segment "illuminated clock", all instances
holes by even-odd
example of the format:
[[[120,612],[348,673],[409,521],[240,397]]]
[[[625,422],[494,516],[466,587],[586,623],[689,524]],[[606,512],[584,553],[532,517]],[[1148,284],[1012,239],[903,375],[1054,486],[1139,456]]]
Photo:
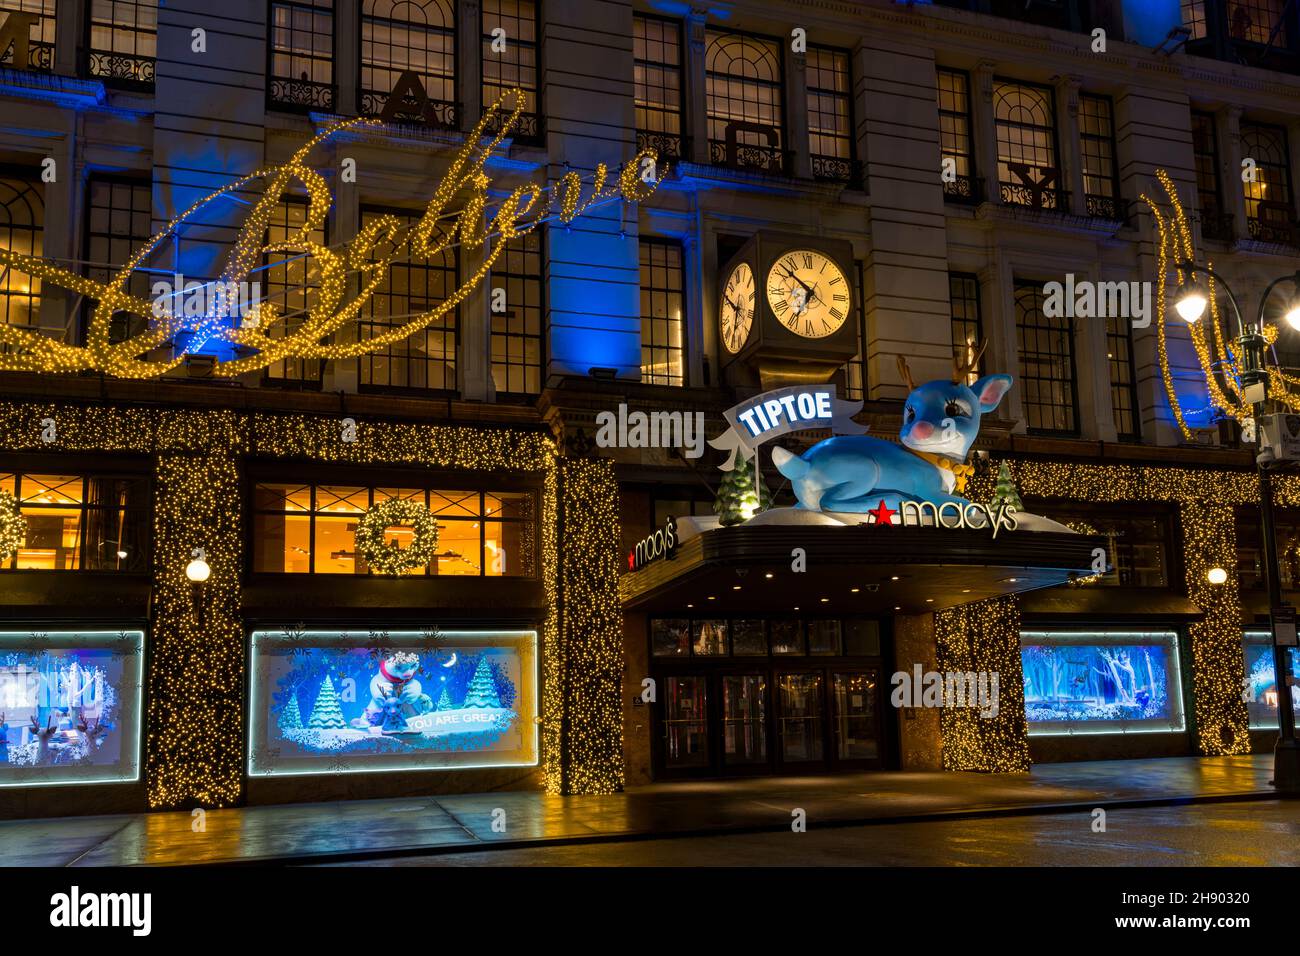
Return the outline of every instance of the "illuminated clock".
[[[733,269],[722,290],[719,314],[722,343],[727,352],[733,354],[741,349],[749,337],[755,313],[756,291],[753,273],[748,263],[742,262]]]
[[[806,339],[822,339],[839,330],[850,313],[852,307],[850,286],[839,266],[826,254],[815,250],[797,249],[781,254],[770,267],[766,279],[767,303],[776,319],[790,331]]]

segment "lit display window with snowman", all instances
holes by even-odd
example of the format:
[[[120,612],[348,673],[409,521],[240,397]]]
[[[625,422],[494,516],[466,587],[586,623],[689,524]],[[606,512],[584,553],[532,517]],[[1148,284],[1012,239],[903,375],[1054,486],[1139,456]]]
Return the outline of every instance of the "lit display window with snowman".
[[[249,772],[253,776],[416,769],[531,765],[537,763],[536,636],[535,631],[379,632],[286,630],[253,633],[254,671],[253,718],[250,722]]]

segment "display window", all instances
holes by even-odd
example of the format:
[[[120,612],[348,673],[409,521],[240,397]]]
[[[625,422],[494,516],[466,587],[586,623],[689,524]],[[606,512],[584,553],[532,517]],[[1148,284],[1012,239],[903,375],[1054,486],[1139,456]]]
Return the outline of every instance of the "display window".
[[[1279,728],[1278,713],[1278,688],[1271,633],[1267,631],[1248,631],[1243,634],[1243,652],[1245,676],[1243,687],[1243,698],[1246,702],[1249,715],[1249,728],[1254,729],[1275,729]],[[1300,653],[1295,646],[1287,649],[1290,673],[1293,678],[1300,672]],[[1293,713],[1300,714],[1300,688],[1293,684],[1290,689],[1293,703]]]
[[[252,676],[249,758],[249,776],[289,775],[535,765],[538,760],[537,635],[535,631],[494,630],[444,631],[306,630],[256,630],[252,635]]]
[[[1177,634],[1171,631],[1021,631],[1021,649],[1026,716],[1029,736],[1158,732],[1180,732],[1186,730]]]
[[[30,631],[0,631],[0,787],[69,784],[125,783],[139,780],[142,671],[144,635],[140,630],[36,630]]]

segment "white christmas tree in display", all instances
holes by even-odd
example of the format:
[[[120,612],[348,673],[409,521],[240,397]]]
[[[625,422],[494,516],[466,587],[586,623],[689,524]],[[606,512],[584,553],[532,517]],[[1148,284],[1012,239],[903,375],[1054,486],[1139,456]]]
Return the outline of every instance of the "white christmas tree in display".
[[[501,708],[501,703],[491,673],[487,658],[485,655],[480,659],[468,689],[466,698],[461,707],[466,708]]]
[[[342,713],[339,701],[331,677],[327,675],[316,698],[308,722],[308,727],[314,729],[344,729],[347,725]]]
[[[445,685],[436,705],[436,710],[441,711],[450,710],[453,706]]]

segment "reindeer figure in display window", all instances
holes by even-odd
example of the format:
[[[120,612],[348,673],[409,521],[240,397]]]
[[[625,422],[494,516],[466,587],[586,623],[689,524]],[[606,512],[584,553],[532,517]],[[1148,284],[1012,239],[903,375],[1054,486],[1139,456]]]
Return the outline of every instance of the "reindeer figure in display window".
[[[897,509],[901,501],[918,501],[966,503],[961,496],[973,468],[965,462],[978,432],[982,415],[993,412],[1014,383],[1010,374],[987,375],[968,384],[987,343],[982,343],[978,350],[968,350],[963,358],[955,359],[952,380],[935,380],[916,387],[905,359],[898,357],[898,369],[909,390],[899,434],[901,445],[870,436],[837,436],[820,442],[800,456],[776,446],[771,455],[779,471],[790,480],[801,509],[865,514],[883,500],[888,508]]]

